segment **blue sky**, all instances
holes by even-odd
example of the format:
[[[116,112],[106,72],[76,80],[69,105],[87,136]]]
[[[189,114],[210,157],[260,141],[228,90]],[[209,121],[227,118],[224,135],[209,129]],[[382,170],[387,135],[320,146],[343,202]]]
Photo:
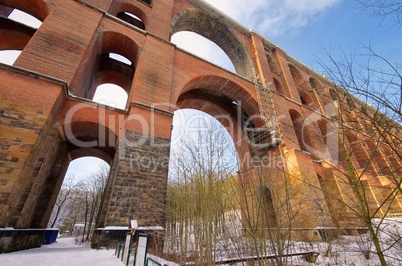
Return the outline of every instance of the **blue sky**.
[[[330,51],[334,58],[342,59],[342,50],[347,54],[356,54],[364,52],[363,45],[371,45],[377,53],[383,55],[396,64],[402,62],[402,33],[398,28],[390,27],[391,21],[386,19],[381,27],[381,18],[374,17],[369,15],[357,5],[356,1],[350,0],[258,0],[251,2],[239,0],[206,0],[211,4],[238,21],[247,28],[252,28],[280,47],[288,54],[317,71],[321,71],[317,61],[317,57],[324,59],[322,55],[325,50]]]

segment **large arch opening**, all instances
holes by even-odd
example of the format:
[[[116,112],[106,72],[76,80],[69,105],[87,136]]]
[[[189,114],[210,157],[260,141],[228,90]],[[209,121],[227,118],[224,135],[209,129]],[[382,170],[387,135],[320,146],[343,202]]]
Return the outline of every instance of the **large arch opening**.
[[[264,172],[260,176],[264,183],[269,186],[267,173],[270,166],[263,163],[270,160],[255,164],[255,158],[260,159],[262,149],[258,145],[263,143],[255,142],[255,133],[267,126],[261,118],[256,100],[243,88],[235,83],[215,76],[203,76],[192,80],[185,85],[176,101],[177,110],[174,115],[171,150],[170,179],[168,185],[167,198],[166,237],[172,240],[168,243],[175,243],[178,232],[182,232],[191,238],[190,245],[195,245],[195,250],[200,250],[199,257],[206,257],[209,250],[197,247],[200,243],[213,249],[217,246],[216,240],[207,236],[212,235],[219,237],[229,223],[233,228],[232,237],[242,239],[244,229],[255,228],[261,225],[268,227],[276,227],[275,200],[271,190],[262,190],[258,182],[256,173],[258,169]],[[188,141],[182,147],[183,140],[177,135],[186,133],[185,129],[195,135],[185,136]],[[257,219],[252,213],[261,212],[261,217]],[[264,155],[268,154],[266,149]]]
[[[171,35],[183,31],[189,31],[200,35],[213,42],[223,50],[231,61],[236,71],[236,73],[247,78],[252,79],[255,73],[253,64],[251,58],[242,42],[232,30],[217,19],[198,9],[184,9],[177,13],[172,20],[171,25]]]
[[[90,152],[85,154],[92,156],[85,156],[72,159],[69,164],[48,223],[48,228],[58,228],[63,236],[73,236],[83,242],[87,241],[91,238],[94,228],[96,219],[99,212],[101,200],[108,180],[110,168],[109,162],[98,157],[94,157]],[[75,151],[70,155],[76,156],[80,153]]]
[[[55,227],[60,225],[71,232],[71,228],[81,219],[86,227],[81,229],[86,233],[81,235],[82,237],[81,241],[87,241],[91,238],[98,215],[109,175],[110,166],[115,155],[116,136],[112,129],[102,125],[98,122],[88,121],[88,117],[82,117],[79,112],[77,115],[63,125],[64,141],[60,141],[58,145],[58,151],[54,162],[40,192],[36,206],[32,219],[31,226],[33,228]],[[84,201],[73,208],[78,208],[84,207],[84,211],[79,214],[86,213],[83,218],[73,215],[76,219],[70,220],[68,226],[63,226],[64,218],[60,212],[67,212],[66,208],[72,208],[71,206],[61,206],[64,200],[67,192],[75,195],[77,199],[84,196]]]

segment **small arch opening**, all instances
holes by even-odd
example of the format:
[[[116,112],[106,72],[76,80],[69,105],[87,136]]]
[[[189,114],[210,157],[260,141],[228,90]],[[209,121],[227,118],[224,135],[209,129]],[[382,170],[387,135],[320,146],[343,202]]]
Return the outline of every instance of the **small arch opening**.
[[[271,72],[276,73],[274,74],[279,74],[278,67],[276,61],[271,53],[267,53],[266,55],[270,68]]]
[[[367,154],[365,144],[365,140],[361,139],[358,132],[354,130],[345,130],[345,135],[349,145],[350,149],[353,153],[354,157],[357,162],[358,165],[355,167],[359,167],[359,169],[367,169],[372,170],[370,166],[371,162],[370,159]]]
[[[146,30],[147,21],[147,17],[143,10],[137,5],[133,3],[131,3],[120,1],[115,1],[113,2],[117,2],[112,5],[111,10],[109,10],[110,14],[114,15],[118,18],[133,26],[138,28],[142,30]]]
[[[332,99],[332,100],[337,101],[339,100],[339,96],[335,89],[331,88],[329,90],[330,95]]]
[[[284,94],[284,92],[281,84],[278,80],[274,78],[274,84],[277,91],[278,92],[282,94]]]
[[[145,26],[143,21],[137,16],[129,12],[119,12],[117,15],[118,18],[134,26],[143,30],[145,30]]]
[[[268,187],[264,187],[261,192],[262,194],[263,200],[262,198],[263,207],[265,215],[265,226],[269,228],[275,228],[278,226],[277,223],[277,219],[276,210],[274,206],[274,198],[272,194],[272,188]]]
[[[290,110],[289,112],[292,122],[293,126],[298,142],[299,146],[302,151],[305,151],[310,153],[314,156],[314,151],[315,151],[308,127],[308,126],[305,125],[304,120],[305,120],[298,112],[294,110]]]
[[[303,104],[301,105],[309,106],[309,107],[313,105],[313,101],[311,97],[306,93],[303,91],[299,91],[300,101]]]
[[[294,81],[297,86],[303,89],[307,89],[305,87],[305,81],[303,76],[300,70],[296,67],[290,64],[289,67],[290,71]]]
[[[107,70],[111,71],[115,71],[120,73],[128,78],[132,79],[133,73],[132,62],[128,59],[122,55],[115,53],[105,53],[100,56],[99,69],[99,71]]]
[[[312,77],[310,77],[309,80],[310,86],[311,86],[313,90],[315,90],[319,93],[323,93],[324,89],[323,85],[316,79]]]

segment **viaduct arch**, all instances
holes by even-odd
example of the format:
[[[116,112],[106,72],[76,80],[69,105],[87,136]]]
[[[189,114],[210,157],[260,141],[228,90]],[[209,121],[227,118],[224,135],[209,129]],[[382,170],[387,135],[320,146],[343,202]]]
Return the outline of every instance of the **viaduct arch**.
[[[350,227],[361,225],[355,217],[343,215],[345,208],[337,202],[329,202],[328,193],[341,196],[349,190],[347,184],[339,182],[342,178],[326,167],[327,155],[336,159],[336,153],[324,154],[317,158],[302,142],[308,138],[308,146],[323,151],[327,150],[325,141],[331,133],[322,126],[335,117],[350,127],[354,134],[348,141],[357,145],[362,156],[354,155],[353,161],[357,165],[367,159],[368,146],[354,141],[358,137],[370,143],[370,129],[358,126],[365,123],[357,118],[358,122],[345,120],[338,114],[327,113],[343,104],[342,91],[336,88],[324,78],[291,57],[270,41],[238,24],[202,1],[194,0],[155,1],[97,0],[39,0],[31,1],[15,0],[0,0],[1,27],[0,32],[0,49],[21,49],[21,54],[13,66],[0,64],[0,187],[0,227],[13,227],[14,231],[0,230],[4,250],[11,251],[40,245],[46,225],[70,159],[86,154],[102,158],[111,164],[111,172],[96,227],[101,229],[96,231],[92,241],[96,247],[106,226],[128,226],[130,219],[136,219],[140,226],[163,227],[172,119],[175,109],[190,107],[212,114],[228,129],[235,143],[239,156],[249,155],[239,171],[239,181],[250,186],[261,181],[260,194],[268,201],[267,212],[277,207],[286,193],[294,195],[292,202],[303,202],[294,213],[277,212],[266,216],[266,221],[254,220],[244,227],[261,228],[287,224],[313,232],[320,227]],[[173,33],[184,30],[193,31],[213,41],[226,52],[235,67],[237,74],[229,72],[178,48],[169,41]],[[125,109],[116,109],[91,101],[97,86],[108,81],[120,86],[128,93]],[[391,189],[392,185],[387,176],[382,167],[374,162],[370,166],[373,171],[367,174],[367,185],[374,181],[378,191]],[[7,18],[11,11],[16,8],[33,15],[43,22],[37,30]],[[379,163],[401,165],[401,161],[384,146],[384,155],[378,154]],[[127,63],[112,58],[111,53],[123,56],[131,62]],[[314,191],[302,181],[311,182],[324,189]],[[258,195],[248,190],[246,201],[252,202]],[[34,228],[27,242],[25,228]],[[294,222],[285,217],[298,217]],[[339,102],[333,103],[336,95]],[[318,201],[320,209],[315,208]]]

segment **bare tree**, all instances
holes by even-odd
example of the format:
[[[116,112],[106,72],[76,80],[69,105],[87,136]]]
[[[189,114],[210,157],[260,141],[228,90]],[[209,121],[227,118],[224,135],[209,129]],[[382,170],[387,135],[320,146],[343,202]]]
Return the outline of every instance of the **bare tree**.
[[[191,259],[197,263],[213,264],[219,255],[215,252],[222,244],[221,234],[224,230],[225,213],[228,209],[229,204],[224,199],[224,185],[227,179],[231,177],[237,165],[233,144],[228,145],[228,141],[232,141],[223,131],[222,127],[217,125],[217,121],[210,120],[205,116],[197,115],[199,119],[194,119],[203,132],[195,132],[183,138],[179,149],[173,150],[171,156],[170,174],[167,198],[167,231],[170,242],[169,251],[179,254],[178,261],[184,263],[187,259],[188,254],[191,254]]]
[[[391,20],[389,27],[401,27],[402,6],[402,2],[397,0],[356,0],[362,10],[368,13],[369,15],[379,17],[381,20],[381,25],[384,25],[385,21]]]
[[[94,224],[99,212],[101,201],[103,197],[109,175],[109,167],[106,163],[99,165],[98,171],[94,174],[85,179],[82,192],[84,196],[85,209],[84,220],[84,227],[82,237],[82,242],[89,241],[94,229]]]
[[[386,217],[398,212],[398,197],[401,197],[402,171],[401,167],[402,127],[402,77],[399,64],[388,61],[369,46],[366,49],[367,53],[349,57],[345,55],[343,59],[337,60],[327,53],[330,64],[320,62],[326,74],[334,83],[335,93],[332,98],[337,106],[339,113],[333,127],[338,129],[337,135],[339,142],[337,164],[332,164],[333,171],[345,185],[343,187],[351,191],[348,203],[338,198],[349,210],[361,220],[368,229],[379,259],[382,265],[386,265],[386,251],[389,246],[381,242],[379,236],[380,229]],[[386,5],[383,1],[369,1],[369,5],[375,2],[380,5]],[[377,182],[381,182],[380,186],[372,185]],[[372,219],[379,219],[375,223]],[[373,193],[374,189],[378,193]]]
[[[63,217],[59,217],[65,215],[68,211],[69,208],[66,205],[70,204],[72,199],[74,196],[74,192],[78,185],[76,176],[72,175],[73,176],[68,176],[63,183],[63,184],[59,193],[53,210],[51,218],[50,227],[52,228],[59,224],[61,224],[59,220],[60,218],[63,219]]]
[[[178,254],[177,262],[183,264],[188,260],[201,264],[211,265],[222,258],[241,258],[247,256],[253,256],[257,265],[271,265],[265,256],[276,254],[276,265],[287,265],[291,259],[283,255],[292,251],[292,244],[290,240],[293,224],[300,224],[304,221],[296,221],[300,215],[299,205],[310,196],[300,188],[304,185],[301,181],[295,186],[294,178],[280,167],[271,171],[268,177],[263,165],[246,167],[240,172],[234,172],[237,167],[236,152],[233,146],[228,150],[228,137],[219,134],[219,128],[213,123],[204,120],[202,126],[202,133],[197,133],[183,140],[180,150],[174,150],[171,156],[170,176],[167,197],[167,251]],[[291,201],[294,205],[290,208]],[[229,164],[224,163],[229,160]],[[232,162],[236,162],[235,167]]]
[[[60,192],[59,197],[61,199],[67,198],[68,203],[66,207],[66,215],[63,217],[62,226],[67,231],[76,236],[78,241],[83,242],[88,241],[93,232],[95,220],[98,215],[102,198],[106,187],[109,174],[109,167],[106,163],[102,163],[99,167],[96,173],[86,177],[80,178],[79,182],[72,183],[75,185],[68,185],[71,183],[68,178],[62,186],[68,186],[70,190],[65,190]],[[82,223],[83,227],[79,227],[75,233],[74,228],[77,223]],[[59,203],[55,208],[59,206]]]

